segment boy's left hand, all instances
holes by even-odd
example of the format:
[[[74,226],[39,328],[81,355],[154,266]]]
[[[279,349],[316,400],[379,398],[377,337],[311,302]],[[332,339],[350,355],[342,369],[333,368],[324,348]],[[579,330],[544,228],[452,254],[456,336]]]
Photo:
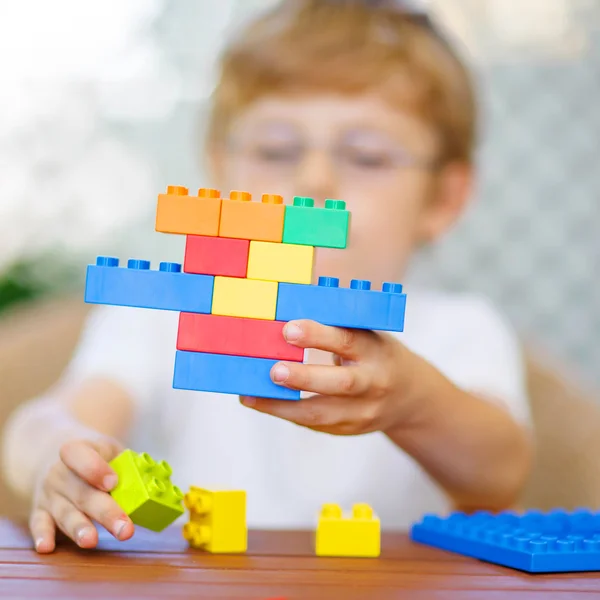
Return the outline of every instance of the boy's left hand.
[[[302,320],[289,322],[284,328],[284,336],[289,343],[304,348],[312,348],[334,353],[335,365],[318,365],[279,361],[271,370],[271,378],[275,383],[291,388],[318,394],[296,402],[242,396],[241,401],[246,406],[318,431],[339,435],[356,435],[376,431],[385,431],[412,417],[416,403],[409,398],[415,356],[392,336],[367,330],[354,330],[322,325],[313,321]]]

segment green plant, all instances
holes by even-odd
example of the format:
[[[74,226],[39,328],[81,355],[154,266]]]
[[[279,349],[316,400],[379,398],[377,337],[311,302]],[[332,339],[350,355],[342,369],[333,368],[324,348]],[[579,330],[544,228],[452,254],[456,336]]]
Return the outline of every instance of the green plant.
[[[0,313],[21,303],[38,299],[47,296],[76,289],[81,281],[81,269],[69,261],[59,260],[55,257],[45,257],[43,258],[23,258],[11,264],[7,269],[0,273]]]

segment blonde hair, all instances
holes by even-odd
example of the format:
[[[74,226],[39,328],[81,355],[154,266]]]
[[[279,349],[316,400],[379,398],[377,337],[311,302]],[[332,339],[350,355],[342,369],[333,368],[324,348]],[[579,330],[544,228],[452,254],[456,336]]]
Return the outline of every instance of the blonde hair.
[[[400,8],[370,6],[368,2],[351,2],[308,0],[292,1],[288,0],[253,22],[229,45],[221,59],[221,78],[214,92],[207,140],[209,147],[217,147],[225,141],[232,120],[238,112],[266,94],[296,95],[332,92],[351,95],[376,91],[393,107],[406,108],[436,128],[441,142],[441,163],[456,160],[471,161],[476,141],[476,98],[468,70],[448,44],[419,18]]]

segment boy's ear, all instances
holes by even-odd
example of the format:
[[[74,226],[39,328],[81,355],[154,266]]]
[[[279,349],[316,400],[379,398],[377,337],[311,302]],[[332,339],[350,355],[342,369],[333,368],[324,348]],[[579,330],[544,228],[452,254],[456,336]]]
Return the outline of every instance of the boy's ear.
[[[474,169],[471,164],[456,162],[444,166],[438,175],[433,192],[433,196],[424,211],[421,230],[421,237],[423,242],[433,242],[444,234],[455,223],[465,210],[471,198],[474,181]]]

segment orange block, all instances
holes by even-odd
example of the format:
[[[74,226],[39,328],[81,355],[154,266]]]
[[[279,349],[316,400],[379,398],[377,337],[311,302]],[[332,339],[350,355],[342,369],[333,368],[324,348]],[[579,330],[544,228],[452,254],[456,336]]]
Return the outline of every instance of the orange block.
[[[252,201],[251,194],[247,192],[232,191],[229,199],[222,200],[221,218],[218,236],[223,237],[274,242],[282,242],[285,211],[282,197],[278,195],[263,194],[261,203]]]
[[[156,231],[166,233],[191,235],[218,236],[221,207],[220,190],[200,188],[197,196],[189,196],[188,189],[182,186],[168,186],[166,194],[159,194],[156,215]]]

